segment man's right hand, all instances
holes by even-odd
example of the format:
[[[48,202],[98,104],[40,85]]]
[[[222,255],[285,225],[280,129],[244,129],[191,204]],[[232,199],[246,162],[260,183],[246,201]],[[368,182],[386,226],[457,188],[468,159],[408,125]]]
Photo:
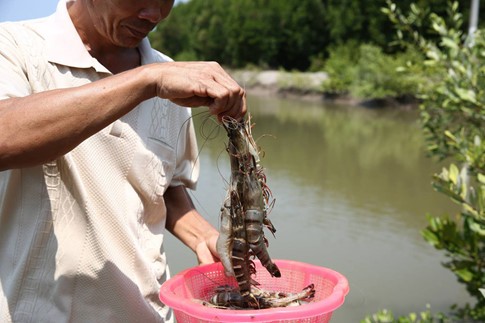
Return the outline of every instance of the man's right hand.
[[[229,74],[216,62],[169,62],[147,66],[156,72],[157,96],[170,100],[179,105],[189,107],[193,107],[208,106],[211,114],[217,116],[219,120],[226,115],[238,119],[242,118],[247,111],[245,92]]]

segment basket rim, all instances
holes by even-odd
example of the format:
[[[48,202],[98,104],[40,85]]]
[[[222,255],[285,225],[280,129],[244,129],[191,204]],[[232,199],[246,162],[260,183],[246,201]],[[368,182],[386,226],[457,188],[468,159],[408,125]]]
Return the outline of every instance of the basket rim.
[[[219,262],[211,264],[198,266],[187,269],[177,274],[170,279],[163,283],[160,289],[159,297],[162,302],[176,311],[180,311],[190,316],[205,320],[212,320],[216,317],[220,320],[232,320],[236,319],[241,322],[245,318],[252,322],[262,322],[270,320],[293,319],[300,319],[314,317],[320,315],[331,313],[343,304],[346,296],[349,291],[349,283],[345,276],[338,272],[332,269],[292,260],[275,259],[274,261],[280,268],[289,267],[297,268],[320,272],[332,277],[336,282],[332,292],[329,296],[322,300],[315,302],[311,302],[302,306],[276,308],[253,310],[232,310],[212,308],[190,301],[174,293],[174,286],[178,286],[187,274],[196,269],[199,270],[204,269],[223,270],[222,264]],[[257,266],[260,266],[260,262],[256,261]]]

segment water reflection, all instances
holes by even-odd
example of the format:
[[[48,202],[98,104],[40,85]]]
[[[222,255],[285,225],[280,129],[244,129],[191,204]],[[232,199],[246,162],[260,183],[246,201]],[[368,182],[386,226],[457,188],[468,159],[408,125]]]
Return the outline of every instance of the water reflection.
[[[270,217],[278,230],[276,239],[269,237],[269,251],[273,258],[293,259],[332,268],[345,274],[351,283],[351,291],[344,306],[335,314],[333,322],[359,322],[365,315],[386,307],[398,314],[423,310],[428,302],[432,305],[432,309],[446,311],[451,304],[465,300],[466,294],[451,274],[440,266],[442,256],[424,242],[419,233],[426,223],[424,215],[428,212],[435,214],[452,213],[457,209],[449,201],[431,189],[430,182],[431,175],[439,166],[424,156],[422,135],[414,112],[379,109],[375,110],[326,106],[320,104],[270,98],[250,97],[248,101],[254,124],[253,134],[264,152],[262,160],[276,203]],[[193,196],[200,211],[214,224],[218,225],[218,211],[225,193],[225,182],[229,175],[229,163],[225,150],[226,136],[217,125],[204,115],[194,118],[200,135],[202,174],[198,190]],[[194,258],[177,243],[169,239],[168,251],[179,256],[169,258],[176,272],[194,264]]]
[[[412,217],[422,224],[426,223],[422,216],[422,206],[426,206],[428,211],[439,213],[447,211],[450,206],[449,202],[431,189],[430,182],[431,174],[439,168],[424,155],[422,137],[415,113],[406,111],[369,110],[349,107],[328,107],[322,108],[321,104],[263,98],[249,98],[249,104],[255,125],[253,133],[263,151],[263,164],[269,174],[270,184],[277,177],[290,177],[297,192],[302,187],[320,190],[325,195],[331,194],[332,199],[342,196],[349,202],[356,206],[368,209],[376,206],[380,209],[400,210],[396,216],[404,216],[404,224],[409,223],[409,214],[420,215]],[[226,140],[225,135],[220,129],[213,129],[214,123],[203,125],[198,123],[205,133],[220,135],[207,141],[203,140],[203,154],[208,154],[223,167],[228,164],[223,148]]]

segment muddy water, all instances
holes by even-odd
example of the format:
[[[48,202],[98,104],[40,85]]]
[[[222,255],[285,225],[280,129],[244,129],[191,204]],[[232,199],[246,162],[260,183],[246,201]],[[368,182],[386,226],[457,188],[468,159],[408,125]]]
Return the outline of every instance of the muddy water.
[[[249,105],[255,126],[252,133],[264,151],[262,163],[276,202],[270,216],[277,230],[276,239],[268,233],[270,255],[274,258],[295,260],[331,268],[345,275],[350,282],[350,292],[344,305],[334,313],[332,322],[358,322],[368,314],[384,308],[391,309],[396,315],[424,310],[429,303],[433,311],[447,311],[450,305],[470,301],[467,294],[451,273],[439,264],[446,259],[422,239],[420,232],[426,225],[426,214],[456,213],[456,207],[443,196],[433,191],[430,184],[431,174],[440,168],[435,162],[425,156],[423,140],[415,112],[388,109],[369,109],[350,107],[334,107],[321,104],[260,97],[249,97]],[[194,117],[199,134],[200,158],[202,170],[198,189],[193,195],[194,202],[201,213],[214,225],[218,225],[218,212],[225,193],[226,181],[229,177],[229,163],[224,147],[226,140],[225,134],[205,114]],[[195,265],[195,257],[180,243],[169,236],[166,247],[173,274],[181,270]]]

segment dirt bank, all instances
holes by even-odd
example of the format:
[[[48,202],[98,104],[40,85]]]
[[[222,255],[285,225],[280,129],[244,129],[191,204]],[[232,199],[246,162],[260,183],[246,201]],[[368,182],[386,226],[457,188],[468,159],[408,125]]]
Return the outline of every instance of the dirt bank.
[[[278,95],[284,97],[292,96],[307,100],[323,100],[323,94],[320,89],[322,82],[328,78],[327,74],[323,72],[313,73],[292,72],[278,71],[274,70],[258,71],[237,70],[231,71],[231,75],[235,78],[238,83],[246,89],[248,93],[259,95]]]
[[[323,72],[309,73],[311,72],[291,72],[272,70],[260,71],[234,70],[229,72],[237,82],[246,89],[247,92],[252,95],[275,95],[284,98],[298,99],[308,101],[318,101],[336,104],[359,106],[371,108],[386,107],[397,107],[405,109],[416,109],[419,103],[413,98],[397,98],[373,99],[363,100],[346,96],[329,95],[323,92],[321,86],[324,81],[328,79],[328,75]]]

